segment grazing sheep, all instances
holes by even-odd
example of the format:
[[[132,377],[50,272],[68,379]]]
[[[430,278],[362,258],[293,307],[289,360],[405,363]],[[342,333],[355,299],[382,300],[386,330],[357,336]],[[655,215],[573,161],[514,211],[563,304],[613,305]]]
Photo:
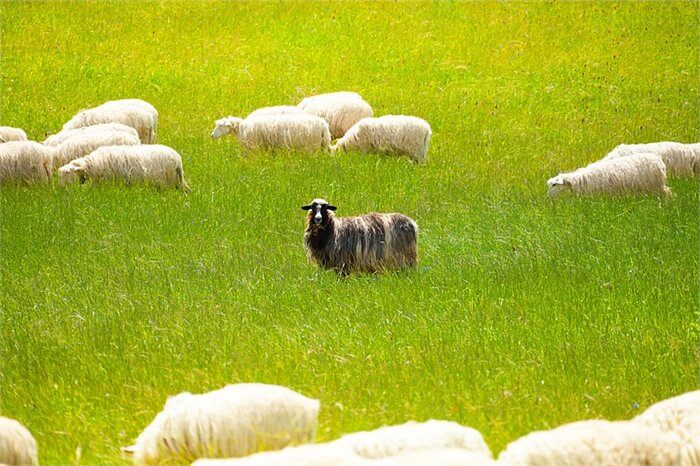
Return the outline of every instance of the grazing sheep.
[[[194,395],[186,392],[169,399],[164,408],[138,437],[135,444],[122,450],[134,454],[134,462],[138,465],[191,462],[198,458],[227,458],[245,456],[259,451],[280,449],[286,446],[314,441],[320,403],[282,386],[251,383],[230,385],[218,390],[199,395]]]
[[[304,113],[296,106],[290,106],[284,105],[282,106],[276,106],[264,107],[257,109],[252,112],[246,117],[247,119],[273,115],[296,114],[300,114]]]
[[[668,399],[659,402],[653,405],[636,417],[632,421],[649,427],[653,427],[665,432],[678,435],[682,444],[683,459],[682,464],[686,466],[700,466],[700,390],[696,390]]]
[[[666,166],[668,176],[689,177],[700,174],[700,143],[688,144],[673,142],[660,142],[656,143],[627,145],[619,145],[604,158],[609,159],[627,156],[642,153],[650,153],[659,156],[663,161]]]
[[[390,269],[398,269],[408,266],[414,266],[417,261],[417,242],[418,228],[416,223],[407,216],[396,213],[383,214],[373,213],[355,217],[336,218],[333,212],[336,208],[323,199],[315,199],[301,209],[309,211],[304,237],[308,258],[322,268],[335,270],[343,275],[353,272],[379,272]]]
[[[243,120],[235,117],[228,117],[216,121],[216,126],[211,135],[212,140],[228,134],[237,135],[242,146],[248,151],[260,150],[289,149],[308,151],[323,150],[328,150],[330,143],[330,133],[326,121],[321,118],[302,114],[298,115],[272,115]]]
[[[0,465],[13,466],[34,466],[38,465],[37,449],[36,442],[29,430],[17,421],[6,417],[0,417]]]
[[[19,128],[12,127],[6,126],[0,126],[0,143],[4,143],[12,141],[27,141],[28,139],[25,131]]]
[[[374,152],[392,155],[405,155],[417,162],[422,162],[426,159],[431,136],[431,129],[429,124],[424,120],[417,117],[400,115],[388,115],[376,118],[366,118],[359,121],[339,140],[331,148],[331,152],[355,150],[363,152]]]
[[[82,110],[64,125],[62,130],[74,129],[104,123],[120,123],[132,127],[138,132],[141,142],[145,144],[155,143],[158,118],[158,113],[152,105],[139,99],[124,99],[115,101],[109,101],[99,106],[93,108]]]
[[[39,143],[32,141],[13,141],[0,144],[0,185],[8,182],[12,182],[35,183],[33,182],[45,183],[51,181],[52,163],[53,157],[55,153],[55,148],[45,146]]]
[[[86,156],[99,147],[106,146],[139,145],[140,141],[137,135],[126,132],[118,131],[94,131],[73,135],[57,146],[53,164],[54,167],[60,167],[75,159]]]
[[[102,146],[84,157],[76,159],[58,169],[60,185],[65,186],[79,180],[84,183],[89,177],[93,182],[114,181],[124,180],[127,184],[139,182],[150,182],[163,187],[176,187],[188,192],[184,178],[181,157],[174,149],[163,145],[134,145],[130,146]]]
[[[678,439],[674,436],[662,433],[657,429],[626,421],[616,421],[590,420],[563,425],[552,430],[531,433],[509,444],[499,456],[498,464],[518,466],[636,466],[643,465],[666,466],[678,466],[680,458],[680,445]]]
[[[42,143],[42,144],[55,147],[60,145],[68,139],[78,135],[83,135],[94,132],[113,132],[117,131],[127,133],[138,138],[138,134],[135,129],[129,126],[118,123],[105,123],[69,130],[64,130],[47,137]]]
[[[373,116],[373,111],[369,104],[358,94],[353,92],[334,92],[305,98],[298,104],[298,108],[305,113],[323,118],[327,121],[333,139],[341,137],[356,123],[361,119]]]
[[[558,175],[548,180],[548,196],[556,197],[567,191],[571,191],[578,195],[608,194],[617,195],[637,193],[651,193],[666,196],[672,195],[670,188],[666,187],[666,169],[663,162],[659,157],[652,154],[637,154],[624,157],[597,161],[575,171]]]

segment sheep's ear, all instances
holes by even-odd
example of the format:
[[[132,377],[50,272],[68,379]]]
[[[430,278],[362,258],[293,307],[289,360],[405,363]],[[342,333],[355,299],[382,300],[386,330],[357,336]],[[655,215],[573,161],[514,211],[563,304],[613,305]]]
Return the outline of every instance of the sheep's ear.
[[[328,206],[327,204],[327,209],[332,211],[336,211],[337,209],[337,207],[329,204]]]
[[[134,454],[136,449],[136,445],[130,445],[132,446],[121,447],[120,451],[121,450],[124,453],[128,455],[132,455]]]
[[[311,209],[313,207],[310,205],[306,205],[301,207],[302,210],[306,210],[306,211]]]
[[[569,186],[570,188],[571,184],[571,181],[568,179],[564,179],[563,178],[562,183],[564,186]]]

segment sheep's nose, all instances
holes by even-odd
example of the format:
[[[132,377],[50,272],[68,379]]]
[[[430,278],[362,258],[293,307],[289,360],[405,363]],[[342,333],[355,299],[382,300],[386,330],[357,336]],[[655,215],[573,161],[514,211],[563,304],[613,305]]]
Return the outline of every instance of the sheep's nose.
[[[314,217],[314,221],[316,224],[320,223],[322,219],[322,215],[319,213],[317,213]]]

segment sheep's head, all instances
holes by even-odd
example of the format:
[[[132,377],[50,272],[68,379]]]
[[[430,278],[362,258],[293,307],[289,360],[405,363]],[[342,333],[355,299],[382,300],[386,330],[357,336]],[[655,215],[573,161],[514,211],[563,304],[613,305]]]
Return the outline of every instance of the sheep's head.
[[[300,207],[304,210],[309,211],[308,216],[309,224],[319,225],[327,223],[329,218],[334,214],[331,213],[338,208],[332,205],[323,199],[318,198],[313,200],[310,204]]]
[[[211,136],[212,139],[216,139],[229,134],[238,134],[240,126],[243,120],[240,118],[230,116],[215,121],[215,129],[212,131]]]
[[[569,179],[563,175],[558,175],[555,177],[551,178],[547,181],[548,189],[548,195],[551,197],[556,197],[565,191],[571,190],[571,183]]]
[[[60,167],[58,171],[59,175],[59,182],[61,186],[67,186],[79,180],[83,184],[87,177],[84,165],[81,159],[72,160],[69,164]]]

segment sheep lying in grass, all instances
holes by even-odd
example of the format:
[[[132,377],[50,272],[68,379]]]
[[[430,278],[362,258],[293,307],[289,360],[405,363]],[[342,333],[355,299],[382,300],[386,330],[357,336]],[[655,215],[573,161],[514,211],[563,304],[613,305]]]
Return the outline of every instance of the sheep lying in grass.
[[[174,149],[163,145],[134,145],[130,146],[107,146],[101,147],[84,157],[76,159],[59,168],[59,179],[62,186],[71,184],[79,180],[84,183],[89,177],[93,182],[114,181],[124,181],[128,184],[140,182],[150,182],[161,187],[176,187],[186,192],[188,191],[184,178],[181,157]]]
[[[656,143],[627,145],[619,145],[604,158],[609,159],[627,156],[642,153],[650,153],[659,156],[663,161],[666,166],[668,176],[689,177],[700,174],[700,143],[690,144],[686,144],[675,142],[660,142]]]
[[[320,117],[326,120],[329,126],[332,139],[341,137],[356,123],[361,119],[374,116],[371,106],[358,94],[353,92],[334,92],[305,98],[298,104],[298,108],[305,113]]]
[[[61,131],[75,129],[98,124],[111,123],[120,123],[132,127],[138,132],[141,142],[145,144],[155,143],[158,119],[158,113],[152,105],[139,99],[124,99],[115,101],[110,101],[94,108],[82,110],[64,125]]]
[[[216,121],[216,126],[210,137],[215,139],[228,134],[237,135],[242,146],[248,151],[262,150],[289,149],[305,151],[328,150],[330,143],[330,134],[327,122],[321,118],[309,115],[295,115],[275,115],[263,116],[245,120],[234,117],[228,117]]]
[[[54,147],[58,146],[67,140],[76,136],[89,134],[95,132],[123,132],[138,138],[138,134],[135,129],[129,126],[118,123],[105,123],[69,130],[63,130],[46,138],[41,144]]]
[[[286,446],[314,441],[320,403],[316,400],[305,397],[285,387],[262,384],[238,384],[226,386],[222,389],[199,395],[182,393],[168,400],[163,410],[139,436],[134,445],[123,450],[134,455],[134,462],[138,465],[165,464],[189,462],[201,457],[218,458],[239,457],[262,451],[279,449]]]
[[[30,431],[16,420],[4,417],[0,417],[0,465],[15,466],[34,466],[38,465],[37,449],[36,442]]]
[[[395,115],[387,115],[376,118],[366,118],[357,122],[346,134],[331,147],[331,152],[355,150],[363,152],[373,152],[394,155],[404,155],[419,163],[426,159],[428,149],[431,136],[431,127],[425,120],[413,116]]]
[[[676,437],[636,423],[621,421],[614,422],[598,420],[592,420],[567,424],[551,430],[531,433],[509,444],[499,456],[497,463],[509,466],[634,466],[644,465],[665,466],[678,466],[680,458],[680,443]]]
[[[282,106],[277,106],[263,107],[255,110],[249,114],[246,118],[247,119],[273,115],[298,114],[304,113],[296,106],[290,106],[284,105]]]
[[[611,159],[605,159],[588,165],[573,172],[561,174],[548,180],[548,193],[550,197],[556,197],[565,192],[570,191],[578,195],[609,194],[616,195],[640,193],[646,193],[667,196],[671,196],[671,190],[666,185],[666,169],[663,162],[659,157],[652,154],[636,154],[629,156]]]
[[[53,157],[55,153],[55,149],[33,141],[13,141],[0,144],[0,184],[11,182],[36,183],[48,183],[51,179]]]
[[[25,131],[19,128],[12,127],[6,126],[0,126],[0,143],[4,143],[12,141],[27,141],[28,139]]]
[[[682,466],[700,466],[700,390],[686,393],[654,404],[641,414],[634,418],[633,422],[658,429],[664,432],[675,434],[679,437],[682,445]]]
[[[60,167],[75,159],[86,156],[98,148],[104,146],[114,146],[139,145],[140,141],[137,135],[121,131],[93,131],[80,134],[76,134],[70,137],[56,147],[53,164],[54,167]]]
[[[309,211],[304,238],[309,259],[323,268],[335,270],[343,274],[354,272],[378,272],[415,265],[417,261],[417,242],[418,228],[416,223],[407,216],[396,213],[384,214],[372,213],[356,217],[336,218],[333,212],[336,208],[323,199],[315,199],[301,209]]]

